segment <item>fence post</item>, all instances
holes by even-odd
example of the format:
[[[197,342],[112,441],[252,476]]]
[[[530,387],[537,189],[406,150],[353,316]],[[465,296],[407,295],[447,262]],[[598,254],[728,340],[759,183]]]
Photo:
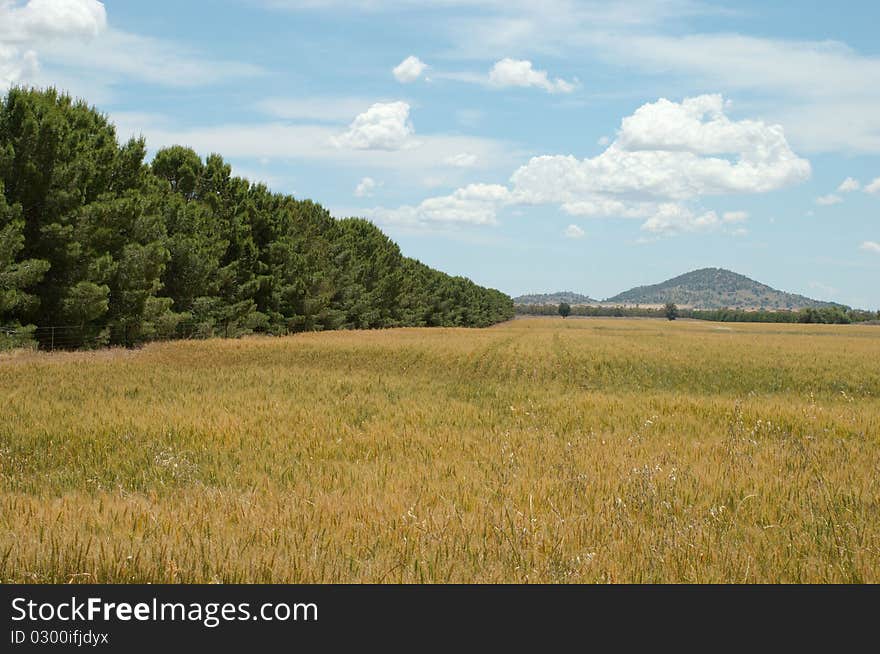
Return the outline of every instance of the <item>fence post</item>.
[[[55,328],[53,325],[51,328],[51,351],[55,352],[54,351],[55,332]]]

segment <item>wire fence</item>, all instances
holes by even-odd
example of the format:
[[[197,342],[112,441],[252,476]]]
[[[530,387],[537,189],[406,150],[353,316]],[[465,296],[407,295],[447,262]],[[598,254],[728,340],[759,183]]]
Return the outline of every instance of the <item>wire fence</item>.
[[[179,321],[171,325],[160,326],[138,324],[112,325],[99,328],[89,325],[72,325],[9,327],[0,326],[0,350],[21,347],[31,347],[49,351],[64,350],[97,349],[114,346],[135,347],[152,342],[160,341],[220,338],[236,338],[255,333],[260,333],[280,336],[290,334],[288,330],[270,332],[257,328],[249,328],[234,322],[222,323],[187,321]]]

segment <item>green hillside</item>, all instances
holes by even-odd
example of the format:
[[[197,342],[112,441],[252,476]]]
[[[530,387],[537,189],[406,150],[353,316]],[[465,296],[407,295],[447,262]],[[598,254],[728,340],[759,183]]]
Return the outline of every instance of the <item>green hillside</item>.
[[[625,304],[661,304],[669,302],[700,309],[741,308],[788,309],[795,310],[811,307],[816,308],[838,306],[833,303],[820,301],[803,296],[778,290],[737,273],[719,268],[707,268],[686,273],[658,284],[634,288],[607,299],[606,303]]]

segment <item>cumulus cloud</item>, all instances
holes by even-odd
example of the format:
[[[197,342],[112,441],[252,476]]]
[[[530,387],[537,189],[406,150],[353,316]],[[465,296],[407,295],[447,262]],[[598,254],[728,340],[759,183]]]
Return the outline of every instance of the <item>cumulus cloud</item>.
[[[375,209],[372,213],[380,222],[413,226],[436,223],[482,225],[492,225],[497,224],[496,214],[499,207],[507,203],[510,198],[509,188],[501,185],[485,184],[472,184],[457,190],[450,195],[431,198],[425,200],[417,206],[405,206],[395,209]]]
[[[809,162],[798,157],[788,146],[781,126],[751,120],[731,121],[724,113],[724,102],[719,94],[686,99],[680,104],[663,99],[642,106],[631,116],[624,119],[616,140],[601,154],[594,158],[581,160],[571,156],[538,156],[514,173],[512,181],[517,192],[525,198],[537,202],[574,202],[581,196],[599,193],[612,195],[633,194],[657,198],[684,200],[704,195],[766,192],[806,180],[812,174]]]
[[[859,181],[851,177],[847,177],[838,187],[837,190],[838,192],[847,193],[857,191],[862,187]]]
[[[459,153],[444,159],[444,163],[447,165],[458,168],[469,168],[475,166],[478,160],[477,156],[471,153]]]
[[[375,189],[380,185],[372,177],[364,177],[358,184],[355,189],[354,193],[356,197],[368,197],[372,196]]]
[[[540,88],[550,93],[571,93],[575,88],[575,84],[560,78],[551,80],[546,71],[534,69],[531,61],[505,58],[495,63],[489,74],[489,84],[498,87],[533,87]]]
[[[724,113],[729,104],[718,94],[687,98],[678,103],[663,98],[653,103],[647,103],[636,110],[633,115],[623,119],[616,143],[623,149],[630,151],[659,151],[688,152],[703,155],[726,153],[752,154],[755,159],[759,155],[765,158],[784,158],[791,155],[780,126],[769,126],[759,121],[745,120],[733,122]],[[769,152],[759,153],[765,147]]]
[[[126,32],[109,26],[104,4],[95,0],[0,0],[0,85],[5,86],[16,83],[27,83],[43,86],[51,84],[60,86],[77,95],[85,95],[93,101],[98,101],[107,85],[137,79],[167,86],[189,87],[237,77],[261,75],[264,71],[258,67],[237,62],[202,59],[188,46],[161,39]]]
[[[655,204],[651,202],[631,202],[597,194],[595,195],[586,195],[576,200],[562,203],[561,207],[564,212],[572,216],[595,217],[641,218],[649,216],[654,210]]]
[[[823,196],[818,197],[815,201],[817,205],[824,206],[830,206],[844,202],[840,196],[833,194],[829,194]]]
[[[880,254],[880,243],[872,241],[866,241],[861,244],[860,249],[869,252]]]
[[[564,231],[565,238],[572,239],[580,239],[584,237],[586,233],[582,228],[574,224],[570,224]]]
[[[336,137],[335,143],[338,147],[362,150],[400,150],[412,144],[411,139],[414,133],[414,128],[409,118],[410,105],[402,101],[373,104],[367,111],[357,116],[346,132]]]
[[[59,38],[94,37],[105,31],[107,24],[106,12],[103,3],[92,0],[31,0],[23,5],[6,0],[0,0],[0,90],[15,84],[33,78],[40,68],[37,48],[38,44]]]
[[[642,226],[642,230],[657,234],[671,234],[681,232],[692,232],[710,229],[720,224],[720,219],[714,211],[708,211],[700,213],[696,213],[688,207],[674,203],[663,203],[658,205],[654,213]]]
[[[790,142],[806,152],[880,152],[880,114],[876,110],[880,97],[880,57],[868,46],[861,52],[843,42],[826,39],[810,41],[742,35],[726,29],[694,33],[702,22],[690,23],[695,17],[729,15],[731,7],[721,8],[718,3],[695,0],[631,0],[624,2],[553,0],[541,4],[519,0],[429,0],[431,6],[448,10],[465,7],[479,10],[457,12],[452,28],[444,30],[452,40],[450,51],[463,60],[497,59],[515,53],[525,58],[551,52],[558,55],[582,54],[611,63],[622,76],[637,72],[656,76],[658,83],[686,79],[691,86],[721,88],[749,93],[751,102],[760,103],[762,114],[785,125]],[[416,0],[260,0],[264,5],[379,11],[426,5]]]
[[[475,203],[468,200],[469,215],[482,224],[495,223],[497,211],[508,205],[555,204],[570,215],[588,217],[643,218],[643,230],[657,234],[699,231],[747,221],[747,212],[728,212],[722,215],[698,207],[700,199],[710,195],[764,193],[807,180],[812,172],[808,161],[797,156],[788,145],[782,127],[752,120],[733,121],[725,114],[725,103],[719,94],[686,99],[679,103],[663,99],[645,105],[623,120],[615,140],[598,156],[582,160],[570,155],[547,155],[534,157],[512,174],[508,187],[492,185],[496,192]],[[423,220],[442,219],[442,209],[453,204],[461,217],[460,192],[423,202],[419,214]]]
[[[397,66],[392,71],[395,78],[400,82],[405,84],[413,82],[419,79],[429,67],[417,57],[411,55],[405,59]]]
[[[29,41],[36,38],[80,36],[85,37],[95,37],[107,28],[107,18],[104,4],[95,0],[30,0],[23,5],[4,0],[0,2],[0,38],[6,41]]]
[[[631,34],[624,38],[612,33],[595,33],[587,37],[601,57],[622,65],[639,67],[642,71],[664,75],[683,75],[692,80],[756,94],[752,102],[761,106],[764,114],[785,125],[795,146],[814,152],[842,151],[875,153],[880,151],[880,117],[875,110],[880,97],[880,56],[859,53],[838,40],[800,41],[788,39],[771,39],[727,33],[691,34],[679,36],[643,33]]]
[[[880,176],[865,186],[864,190],[866,193],[875,194],[880,193]]]
[[[20,81],[32,77],[39,69],[39,64],[36,52],[32,50],[22,50],[14,46],[4,44],[0,41],[0,90],[7,88]]]

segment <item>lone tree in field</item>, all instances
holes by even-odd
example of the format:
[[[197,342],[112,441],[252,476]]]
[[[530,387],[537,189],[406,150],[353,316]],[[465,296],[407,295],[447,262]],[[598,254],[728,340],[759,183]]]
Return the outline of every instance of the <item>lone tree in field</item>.
[[[666,316],[668,320],[673,321],[677,319],[678,315],[678,309],[675,303],[667,303],[664,310]]]
[[[558,313],[562,316],[563,320],[571,314],[571,307],[567,302],[562,302],[558,307]]]

